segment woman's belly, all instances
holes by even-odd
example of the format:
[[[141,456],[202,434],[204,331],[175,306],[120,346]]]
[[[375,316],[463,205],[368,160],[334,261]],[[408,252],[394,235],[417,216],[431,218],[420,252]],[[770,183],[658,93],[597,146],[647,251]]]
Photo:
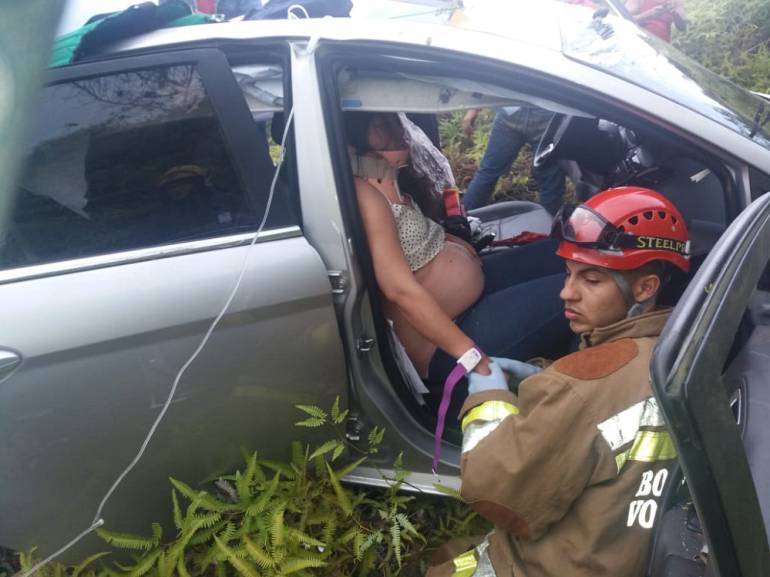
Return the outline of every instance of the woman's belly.
[[[444,247],[429,263],[414,273],[417,280],[433,297],[446,314],[454,319],[463,313],[480,298],[484,288],[484,278],[479,257],[471,247],[461,241],[448,237]],[[406,319],[398,308],[391,303],[385,302],[385,313],[393,321],[395,331],[418,372],[424,379],[427,375],[430,360],[437,347],[421,335]]]

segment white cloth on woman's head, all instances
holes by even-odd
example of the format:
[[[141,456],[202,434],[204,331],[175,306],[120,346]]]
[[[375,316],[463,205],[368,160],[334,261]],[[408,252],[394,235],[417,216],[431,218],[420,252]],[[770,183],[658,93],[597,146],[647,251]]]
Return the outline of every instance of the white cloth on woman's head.
[[[444,154],[438,149],[424,132],[403,113],[397,113],[404,130],[404,138],[410,150],[410,164],[414,172],[424,178],[429,182],[432,194],[439,199],[443,199],[443,192],[446,188],[455,187],[455,179],[448,160]]]

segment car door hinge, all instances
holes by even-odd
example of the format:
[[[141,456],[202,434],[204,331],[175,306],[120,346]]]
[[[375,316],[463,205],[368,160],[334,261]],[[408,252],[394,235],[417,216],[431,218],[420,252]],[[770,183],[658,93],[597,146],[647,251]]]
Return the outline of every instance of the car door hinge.
[[[372,350],[376,342],[376,339],[365,335],[362,335],[357,338],[356,345],[357,350],[361,353],[366,353]]]
[[[329,270],[328,274],[332,287],[332,294],[344,294],[347,289],[347,280],[344,271],[336,270]]]

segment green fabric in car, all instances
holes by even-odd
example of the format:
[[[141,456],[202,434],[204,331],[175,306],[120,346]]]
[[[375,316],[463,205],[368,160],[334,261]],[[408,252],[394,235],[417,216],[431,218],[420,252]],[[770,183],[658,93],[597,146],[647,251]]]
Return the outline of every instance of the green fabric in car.
[[[149,2],[133,5],[125,10],[106,15],[56,39],[49,62],[49,67],[60,67],[97,54],[110,43],[158,29],[202,24],[214,21],[211,16],[199,13],[192,13],[190,7],[181,0],[176,0],[159,5]]]

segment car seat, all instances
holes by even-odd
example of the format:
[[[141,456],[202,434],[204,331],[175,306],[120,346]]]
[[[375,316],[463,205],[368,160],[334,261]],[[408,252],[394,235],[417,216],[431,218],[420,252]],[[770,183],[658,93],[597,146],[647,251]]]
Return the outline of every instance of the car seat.
[[[531,232],[545,234],[550,232],[553,216],[538,203],[526,201],[506,201],[489,205],[468,211],[468,215],[481,219],[485,231],[494,233],[496,240],[508,239],[524,232]]]

